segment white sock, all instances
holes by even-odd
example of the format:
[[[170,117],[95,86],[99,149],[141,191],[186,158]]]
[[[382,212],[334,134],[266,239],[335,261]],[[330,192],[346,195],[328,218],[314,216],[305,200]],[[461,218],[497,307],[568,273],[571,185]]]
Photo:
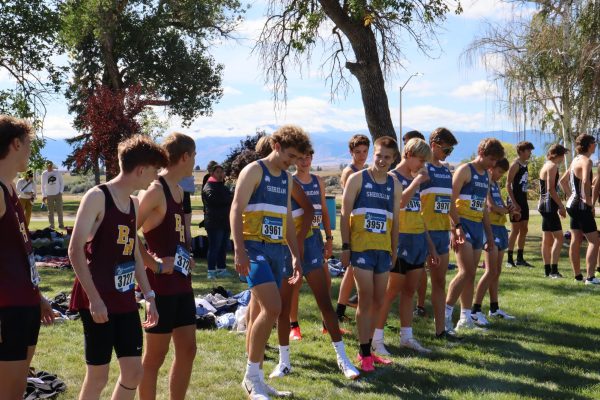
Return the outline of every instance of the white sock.
[[[471,310],[469,309],[461,309],[461,319],[467,319],[465,320],[471,319]]]
[[[289,345],[287,346],[279,346],[279,362],[280,364],[291,365],[290,362],[290,356]]]
[[[264,382],[264,371],[265,370],[261,369],[259,371],[259,376],[261,381]]]
[[[384,329],[379,329],[377,327],[374,331],[373,337],[373,341],[376,342],[380,342],[384,341]]]
[[[338,342],[332,342],[334,348],[336,353],[339,358],[347,358],[347,355],[346,355],[344,342],[341,340]]]
[[[453,313],[454,307],[446,304],[445,307],[445,317],[447,318],[451,318]]]
[[[412,327],[401,327],[400,330],[401,336],[401,340],[403,341],[407,341],[413,338],[413,336]]]
[[[260,363],[258,362],[255,363],[248,360],[247,364],[246,375],[248,377],[255,377],[260,375]]]

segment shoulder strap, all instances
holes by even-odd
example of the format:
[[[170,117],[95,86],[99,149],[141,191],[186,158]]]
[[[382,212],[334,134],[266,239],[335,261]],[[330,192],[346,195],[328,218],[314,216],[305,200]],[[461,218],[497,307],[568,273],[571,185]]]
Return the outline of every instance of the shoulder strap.
[[[104,194],[105,196],[105,211],[110,209],[116,206],[113,199],[111,194],[106,184],[101,184],[97,186]]]
[[[159,182],[161,183],[166,200],[173,199],[173,197],[170,189],[166,181],[163,176],[159,176]]]

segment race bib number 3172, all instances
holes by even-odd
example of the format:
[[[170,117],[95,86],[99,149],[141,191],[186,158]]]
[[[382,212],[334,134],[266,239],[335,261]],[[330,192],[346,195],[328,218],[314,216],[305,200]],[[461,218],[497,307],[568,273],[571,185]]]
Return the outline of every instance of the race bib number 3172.
[[[188,276],[190,272],[190,257],[189,252],[180,245],[178,245],[176,251],[174,262],[174,270],[179,272],[185,276]]]
[[[262,223],[262,235],[269,238],[273,240],[279,240],[283,239],[283,222],[282,218],[277,217],[265,216]]]
[[[115,268],[115,272],[114,277],[116,290],[123,293],[133,289],[135,284],[134,276],[135,274],[135,263],[133,261],[121,264],[120,264]]]
[[[374,213],[367,212],[365,215],[365,230],[369,232],[375,233],[382,234],[386,233],[387,227],[387,219],[386,215]]]

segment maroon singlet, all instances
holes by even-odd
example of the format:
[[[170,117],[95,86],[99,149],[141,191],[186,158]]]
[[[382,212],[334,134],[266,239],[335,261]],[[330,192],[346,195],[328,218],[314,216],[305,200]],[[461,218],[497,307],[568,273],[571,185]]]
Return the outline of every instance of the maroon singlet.
[[[182,203],[177,203],[174,198],[165,179],[161,176],[159,180],[162,185],[167,205],[165,215],[162,222],[150,231],[144,233],[148,248],[148,250],[160,258],[169,256],[174,257],[178,246],[186,249],[185,236],[185,221]],[[156,274],[146,267],[146,272],[151,286],[157,295],[170,295],[183,294],[192,292],[191,279],[191,273],[186,276],[175,269],[171,275],[160,274]]]
[[[132,281],[127,287],[123,287],[122,283],[116,275],[123,276],[117,272],[120,266],[126,265],[131,269],[131,262],[135,266],[136,215],[133,201],[130,197],[129,213],[125,214],[118,209],[106,185],[97,186],[105,195],[105,209],[104,216],[92,240],[85,245],[85,252],[89,269],[95,286],[106,307],[109,314],[127,313],[137,310]],[[70,308],[73,310],[90,309],[89,299],[77,277],[72,290]],[[121,291],[117,290],[117,280],[121,286]]]
[[[0,219],[0,232],[4,232],[0,241],[0,307],[35,306],[40,304],[39,289],[32,284],[29,260],[29,255],[32,251],[30,234],[25,221],[24,213],[14,189],[12,196],[7,187],[0,182],[6,206],[6,212]]]

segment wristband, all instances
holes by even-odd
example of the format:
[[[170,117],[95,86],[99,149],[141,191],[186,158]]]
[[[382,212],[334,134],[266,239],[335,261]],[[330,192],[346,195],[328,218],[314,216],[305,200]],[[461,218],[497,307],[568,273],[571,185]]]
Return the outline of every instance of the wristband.
[[[333,242],[334,237],[331,235],[329,235],[324,238],[327,240],[332,240]]]
[[[350,249],[350,244],[348,243],[343,243],[342,246],[342,251],[349,251]]]
[[[162,262],[157,262],[157,271],[154,273],[159,274],[163,273],[162,272],[162,268],[163,266]]]
[[[156,296],[154,291],[152,290],[150,290],[150,291],[144,294],[144,298],[147,300],[149,300],[151,298],[155,298]]]

